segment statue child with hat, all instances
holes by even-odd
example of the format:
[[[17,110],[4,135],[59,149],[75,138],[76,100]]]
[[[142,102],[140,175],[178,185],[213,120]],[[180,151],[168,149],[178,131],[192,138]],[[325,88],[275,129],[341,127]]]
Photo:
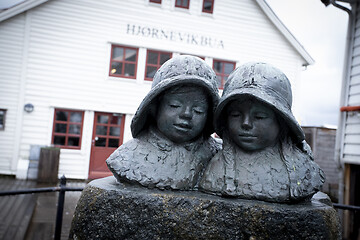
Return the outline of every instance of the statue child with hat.
[[[118,181],[123,181],[135,183],[151,188],[185,190],[191,190],[197,187],[199,178],[209,161],[220,148],[220,144],[210,136],[214,131],[212,125],[213,113],[219,99],[215,72],[203,60],[197,57],[186,55],[182,55],[173,58],[164,63],[155,74],[150,92],[146,95],[139,107],[131,123],[131,130],[134,138],[121,146],[106,160],[108,166]]]
[[[199,188],[203,191],[218,195],[260,200],[274,202],[292,202],[309,198],[320,189],[324,181],[324,173],[313,160],[310,148],[305,141],[304,133],[291,112],[292,98],[291,84],[285,74],[276,68],[266,63],[248,63],[232,71],[226,83],[214,117],[216,133],[223,138],[223,149],[216,154],[209,164],[200,182]]]

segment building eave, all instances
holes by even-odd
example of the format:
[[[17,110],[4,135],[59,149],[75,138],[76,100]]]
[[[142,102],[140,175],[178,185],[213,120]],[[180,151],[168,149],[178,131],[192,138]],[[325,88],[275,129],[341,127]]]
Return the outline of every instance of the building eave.
[[[314,64],[315,62],[314,60],[310,55],[300,43],[292,34],[281,21],[265,1],[266,0],[256,0],[256,1],[263,11],[271,21],[284,36],[295,49],[301,56],[304,60],[303,66],[304,65],[305,66]]]
[[[27,0],[14,6],[1,12],[0,15],[0,22],[2,22],[12,17],[22,13],[40,5],[50,0]]]

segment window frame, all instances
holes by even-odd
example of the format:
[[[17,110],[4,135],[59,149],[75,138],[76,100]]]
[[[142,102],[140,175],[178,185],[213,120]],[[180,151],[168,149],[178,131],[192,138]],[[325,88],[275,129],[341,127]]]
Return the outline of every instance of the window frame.
[[[159,4],[163,3],[162,2],[162,0],[149,0],[150,3]]]
[[[84,121],[84,111],[80,110],[65,109],[59,108],[55,108],[54,111],[53,125],[52,132],[51,144],[62,149],[75,149],[79,150],[81,149],[82,137]],[[70,122],[70,113],[71,113],[74,112],[81,113],[82,118],[81,123],[75,122]],[[68,116],[67,121],[56,120],[56,113],[61,111],[66,112],[68,112]],[[57,123],[62,124],[66,124],[66,131],[65,133],[61,133],[55,132],[55,127]],[[71,137],[78,137],[79,139],[79,146],[69,146],[68,143],[68,138]],[[69,126],[71,125],[80,125],[80,132],[79,134],[69,133]],[[59,145],[54,143],[54,140],[55,136],[64,136],[65,138],[65,144],[63,145]]]
[[[171,59],[173,54],[172,53],[172,52],[161,51],[157,50],[147,49],[146,56],[145,67],[145,71],[144,80],[147,81],[151,81],[154,79],[152,78],[146,77],[147,73],[147,67],[149,66],[158,68],[156,69],[158,70],[161,66],[160,61],[161,57],[160,57],[162,53],[165,54],[169,54],[170,56],[169,60],[170,59]],[[154,52],[158,53],[157,64],[148,63],[149,53],[150,52]]]
[[[215,0],[203,0],[202,11],[204,13],[213,14],[214,8],[214,4]],[[205,7],[205,2],[211,2],[212,4],[211,10],[209,10],[211,11],[205,10],[204,5]]]
[[[225,82],[224,78],[229,76],[231,74],[228,74],[224,73],[224,69],[225,65],[224,63],[228,63],[233,64],[233,67],[232,72],[236,67],[236,62],[232,61],[217,59],[213,59],[213,69],[216,74],[217,78],[219,75],[221,82],[219,89],[223,89],[226,81]],[[215,62],[219,62],[223,63],[222,68],[220,73],[216,71],[214,66],[215,64]]]
[[[189,9],[190,4],[190,0],[186,0],[188,1],[187,6],[183,6],[183,4],[185,0],[178,0],[182,2],[181,3],[180,5],[177,4],[177,0],[175,0],[175,6],[176,8]]]
[[[0,131],[5,131],[5,127],[6,117],[7,109],[0,109],[1,112],[3,112],[3,117],[2,128],[0,124]]]
[[[130,47],[122,45],[112,44],[111,47],[110,61],[109,68],[109,76],[112,77],[119,77],[123,78],[136,79],[138,63],[139,52],[139,48],[135,47]],[[113,60],[113,53],[114,48],[122,48],[124,49],[123,54],[123,58],[124,60],[120,61],[116,60]],[[136,58],[135,62],[125,60],[126,49],[136,50]],[[112,63],[114,62],[121,62],[123,65],[121,74],[114,74],[111,72],[112,68]],[[126,63],[130,63],[135,65],[134,74],[134,76],[126,76],[124,73],[125,69],[125,65]]]

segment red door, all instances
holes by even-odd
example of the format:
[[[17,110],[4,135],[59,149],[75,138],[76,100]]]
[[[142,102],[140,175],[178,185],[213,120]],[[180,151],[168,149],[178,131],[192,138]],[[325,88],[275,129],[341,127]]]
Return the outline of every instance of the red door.
[[[109,156],[113,152],[122,144],[123,140],[123,135],[125,115],[121,114],[95,112],[93,133],[92,138],[92,144],[90,161],[89,172],[89,179],[93,179],[100,178],[112,175],[107,166],[105,161]]]

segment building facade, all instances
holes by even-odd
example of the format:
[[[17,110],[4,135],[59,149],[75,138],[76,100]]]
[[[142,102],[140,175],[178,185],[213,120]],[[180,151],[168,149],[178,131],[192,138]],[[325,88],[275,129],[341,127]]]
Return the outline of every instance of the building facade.
[[[131,138],[130,125],[133,116],[142,99],[150,89],[154,73],[163,62],[172,57],[181,54],[190,54],[203,58],[217,72],[220,90],[228,75],[237,65],[250,61],[263,61],[275,65],[286,73],[292,84],[294,95],[294,111],[296,115],[300,77],[303,67],[313,63],[312,59],[271,10],[264,0],[244,0],[240,1],[224,0],[134,0],[130,1],[118,0],[97,1],[93,0],[80,0],[76,1],[64,0],[28,0],[0,13],[0,174],[16,174],[27,168],[32,158],[32,151],[40,146],[55,146],[61,148],[58,176],[65,174],[69,178],[83,179],[100,177],[106,175],[105,158],[120,145]]]
[[[353,1],[342,1],[350,4],[350,8],[339,4],[335,0],[326,4],[332,4],[342,10],[346,11],[349,15],[347,39],[344,68],[344,72],[342,82],[340,115],[336,139],[335,155],[335,159],[340,170],[339,185],[339,201],[344,204],[360,206],[360,193],[358,189],[360,188],[360,27],[360,0]],[[360,212],[356,212],[344,211],[343,224],[344,228],[343,235],[344,239],[359,239],[360,233]]]

